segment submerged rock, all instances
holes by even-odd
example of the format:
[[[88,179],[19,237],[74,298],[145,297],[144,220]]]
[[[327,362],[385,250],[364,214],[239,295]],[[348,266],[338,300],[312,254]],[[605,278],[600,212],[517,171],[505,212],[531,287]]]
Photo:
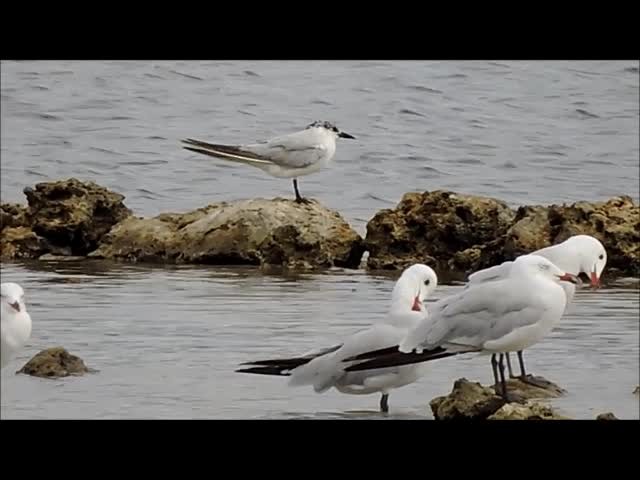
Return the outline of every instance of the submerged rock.
[[[455,381],[451,394],[434,398],[430,403],[435,420],[466,419],[487,419],[491,420],[502,419],[561,419],[566,418],[557,413],[549,406],[528,400],[524,401],[524,398],[532,398],[532,391],[522,386],[519,390],[511,391],[508,386],[509,396],[518,397],[520,393],[524,393],[522,403],[511,402],[507,403],[502,397],[497,395],[493,387],[483,387],[480,383],[468,381],[465,377]]]
[[[606,412],[606,413],[599,414],[596,418],[596,420],[619,420],[614,414],[610,412]]]
[[[47,378],[57,378],[69,376],[79,376],[97,371],[87,367],[82,359],[70,353],[62,347],[54,347],[42,351],[37,354],[17,372],[28,375]]]
[[[498,236],[503,235],[510,226],[515,214],[504,202],[486,197],[458,194],[454,192],[438,190],[431,192],[405,194],[395,209],[386,209],[379,212],[367,224],[366,246],[369,251],[368,267],[374,269],[400,269],[417,262],[427,263],[441,270],[450,268],[450,262],[456,254],[468,250],[465,255],[474,256],[481,255],[475,249],[491,242]],[[462,257],[456,261],[465,262]]]
[[[637,395],[640,395],[640,385],[636,387],[633,393]]]
[[[197,263],[223,265],[239,265],[282,266],[299,268],[334,267],[358,268],[364,250],[363,240],[337,212],[328,209],[313,201],[309,204],[300,204],[288,199],[254,199],[234,202],[224,202],[182,214],[176,213],[162,214],[152,218],[129,217],[114,227],[104,238],[98,249],[91,253],[89,257],[145,262]]]

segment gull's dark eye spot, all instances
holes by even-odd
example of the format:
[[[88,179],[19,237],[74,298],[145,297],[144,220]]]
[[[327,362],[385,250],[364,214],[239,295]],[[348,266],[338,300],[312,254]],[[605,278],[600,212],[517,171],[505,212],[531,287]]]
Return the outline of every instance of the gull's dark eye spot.
[[[427,287],[430,283],[430,280],[428,279],[427,280],[426,279],[424,283]]]
[[[604,256],[603,254],[600,254],[598,258],[601,260],[603,260]]]

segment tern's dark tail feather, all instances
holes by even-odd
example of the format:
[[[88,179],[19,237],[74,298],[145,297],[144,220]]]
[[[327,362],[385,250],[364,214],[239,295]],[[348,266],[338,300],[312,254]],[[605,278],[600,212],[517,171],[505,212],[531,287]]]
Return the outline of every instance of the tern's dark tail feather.
[[[244,163],[265,164],[273,163],[272,162],[251,152],[244,150],[238,146],[228,145],[213,144],[192,139],[186,139],[181,141],[190,146],[182,146],[187,150],[206,155],[233,160]]]

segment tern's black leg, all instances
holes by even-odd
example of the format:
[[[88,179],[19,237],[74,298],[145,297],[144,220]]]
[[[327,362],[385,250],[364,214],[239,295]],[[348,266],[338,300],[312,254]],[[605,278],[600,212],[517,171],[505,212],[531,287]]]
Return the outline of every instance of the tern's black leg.
[[[301,196],[298,189],[297,179],[293,178],[293,184],[296,197],[295,201],[298,203],[311,203],[306,199]]]
[[[386,413],[388,413],[389,410],[388,405],[388,401],[389,395],[390,394],[386,393],[381,396],[380,403],[380,408],[381,412]]]
[[[507,369],[509,374],[509,378],[516,378],[513,372],[510,359],[510,354],[508,353],[506,353]]]

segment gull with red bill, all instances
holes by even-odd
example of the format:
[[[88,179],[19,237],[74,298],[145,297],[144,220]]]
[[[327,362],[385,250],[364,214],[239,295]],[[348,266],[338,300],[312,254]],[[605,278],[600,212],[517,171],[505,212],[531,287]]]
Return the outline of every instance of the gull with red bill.
[[[1,284],[0,289],[1,314],[0,321],[1,336],[0,351],[0,368],[4,368],[18,351],[24,346],[30,337],[32,325],[31,317],[27,311],[24,299],[24,293],[23,289],[19,284],[9,282]]]
[[[344,394],[360,395],[381,393],[380,410],[388,413],[388,399],[390,391],[415,382],[424,374],[424,365],[410,365],[367,372],[345,372],[344,359],[368,351],[392,346],[401,341],[410,330],[421,322],[427,315],[423,302],[437,287],[438,281],[435,272],[428,266],[421,264],[414,264],[403,271],[393,289],[390,309],[382,321],[347,338],[342,344],[308,353],[298,357],[255,361],[241,364],[248,367],[237,370],[239,372],[269,375],[290,376],[290,386],[298,386],[311,385],[318,394],[333,388]]]
[[[600,279],[607,262],[607,252],[600,241],[590,235],[575,235],[560,243],[535,251],[531,253],[546,258],[563,271],[570,273],[577,277],[581,274],[588,275],[592,288],[598,288],[600,284]],[[481,270],[470,275],[468,285],[491,281],[506,277],[513,264],[512,260],[496,266]],[[531,376],[526,374],[525,370],[522,350],[517,352],[520,368],[520,381],[534,385],[544,387],[544,385]],[[569,282],[563,282],[561,285],[567,297],[567,307],[571,302],[575,293],[576,285]],[[509,352],[506,357],[508,371],[511,378],[516,378],[512,370]]]
[[[561,285],[568,282],[573,284],[577,283],[577,277],[560,269],[546,258],[536,255],[523,255],[514,261],[505,277],[490,281],[471,284],[458,293],[444,298],[430,305],[429,315],[417,324],[396,346],[345,358],[347,372],[373,371],[420,363],[461,353],[478,352],[491,355],[491,361],[496,388],[501,385],[501,395],[508,401],[504,371],[504,354],[525,349],[539,342],[549,333],[565,311],[567,297]]]

